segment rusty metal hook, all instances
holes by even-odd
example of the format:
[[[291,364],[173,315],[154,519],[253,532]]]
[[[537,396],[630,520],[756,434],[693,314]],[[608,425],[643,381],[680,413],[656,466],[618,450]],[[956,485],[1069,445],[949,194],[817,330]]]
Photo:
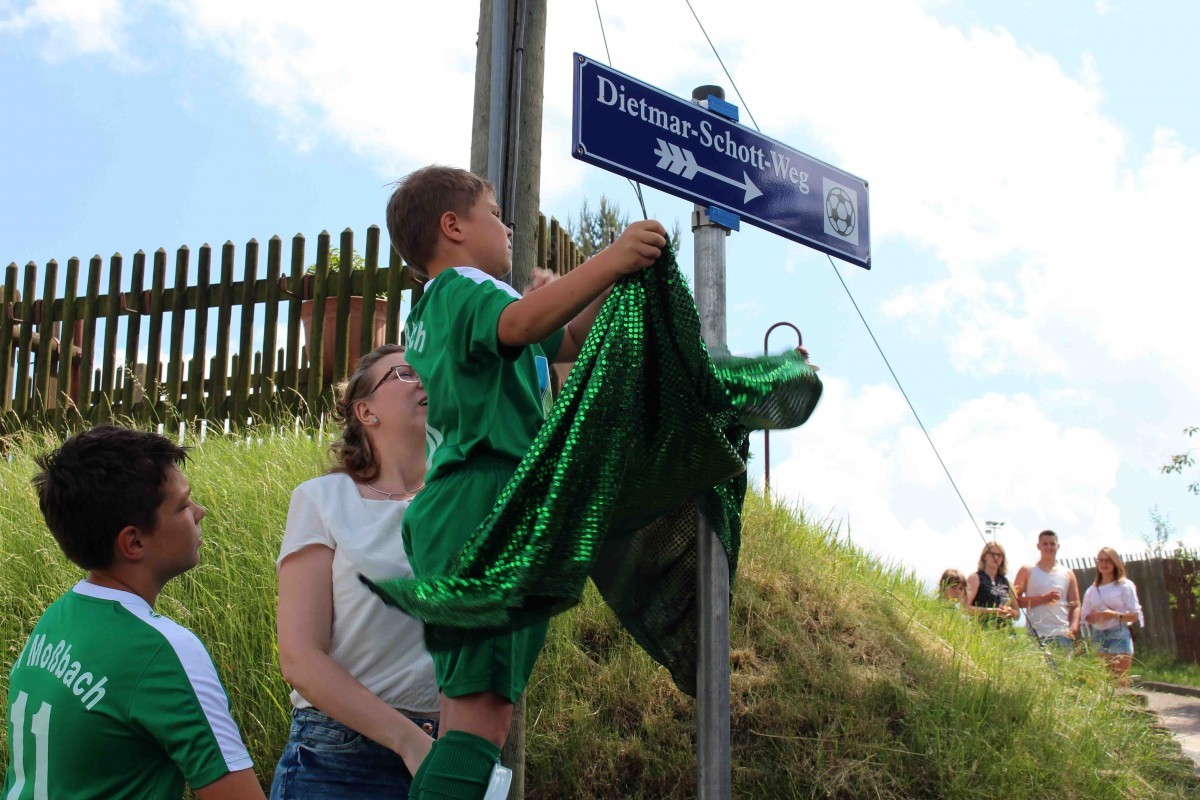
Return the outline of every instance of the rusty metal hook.
[[[297,300],[303,300],[304,298],[292,292],[288,287],[288,276],[282,274],[279,278],[279,287],[281,293]],[[301,285],[303,282],[303,278],[300,279]]]

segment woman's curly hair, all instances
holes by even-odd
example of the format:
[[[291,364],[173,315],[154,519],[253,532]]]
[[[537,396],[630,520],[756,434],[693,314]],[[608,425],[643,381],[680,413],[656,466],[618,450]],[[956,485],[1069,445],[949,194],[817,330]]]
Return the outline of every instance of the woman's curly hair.
[[[369,394],[373,387],[367,376],[373,366],[384,357],[406,351],[403,346],[396,344],[384,344],[361,357],[353,374],[335,389],[336,401],[331,415],[341,429],[341,437],[332,444],[330,450],[335,462],[329,472],[345,473],[365,481],[375,480],[379,474],[380,466],[371,446],[365,428],[354,413],[354,404]]]

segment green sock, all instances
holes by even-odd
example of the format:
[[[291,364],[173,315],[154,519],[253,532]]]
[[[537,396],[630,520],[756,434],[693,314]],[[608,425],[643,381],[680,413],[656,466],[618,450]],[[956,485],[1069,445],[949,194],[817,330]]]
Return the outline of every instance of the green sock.
[[[419,793],[409,793],[414,800],[481,800],[487,788],[488,781],[495,765],[499,761],[500,749],[491,742],[481,737],[462,731],[452,730],[442,734],[418,771],[420,779]]]
[[[428,763],[429,764],[438,743],[435,738],[430,751],[422,761],[415,774],[412,775],[408,795],[411,799],[418,797]]]

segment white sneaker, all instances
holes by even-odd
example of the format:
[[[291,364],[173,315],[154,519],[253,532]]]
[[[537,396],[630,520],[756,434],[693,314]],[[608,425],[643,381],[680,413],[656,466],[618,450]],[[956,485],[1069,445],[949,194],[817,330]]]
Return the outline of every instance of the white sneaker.
[[[506,800],[509,792],[512,780],[512,770],[497,763],[491,775],[483,800]]]

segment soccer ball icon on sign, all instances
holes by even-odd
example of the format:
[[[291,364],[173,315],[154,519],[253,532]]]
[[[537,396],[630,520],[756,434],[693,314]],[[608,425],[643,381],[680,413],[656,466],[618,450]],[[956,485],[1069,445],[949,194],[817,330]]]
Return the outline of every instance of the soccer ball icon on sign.
[[[856,224],[855,211],[850,197],[840,187],[834,187],[827,193],[825,201],[825,209],[828,221],[837,234],[844,237],[853,233]]]

